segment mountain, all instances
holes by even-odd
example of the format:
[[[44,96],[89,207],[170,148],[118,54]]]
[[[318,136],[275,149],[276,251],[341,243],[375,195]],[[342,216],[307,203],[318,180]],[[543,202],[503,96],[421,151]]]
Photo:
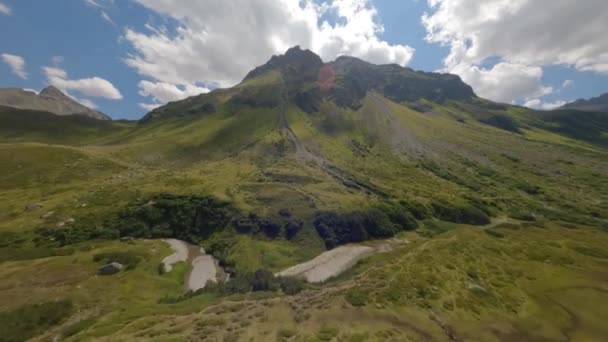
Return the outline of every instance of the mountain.
[[[608,113],[564,109],[545,112],[481,99],[458,76],[416,71],[396,65],[376,65],[348,56],[326,63],[313,52],[295,47],[251,71],[238,85],[167,104],[149,113],[139,122],[100,121],[76,115],[61,117],[38,111],[0,107],[0,315],[4,338],[10,340],[64,340],[373,341],[400,340],[417,341],[508,341],[607,340],[608,279],[606,271],[608,236]],[[162,262],[175,250],[189,250],[184,260],[168,267]]]
[[[580,99],[571,103],[566,104],[561,108],[566,109],[574,109],[584,111],[604,112],[608,112],[608,93],[606,93],[594,98],[588,99]]]
[[[8,107],[49,112],[60,116],[77,114],[86,116],[100,120],[112,120],[109,116],[89,108],[77,102],[53,86],[49,86],[37,94],[33,92],[16,88],[0,88],[0,105]]]

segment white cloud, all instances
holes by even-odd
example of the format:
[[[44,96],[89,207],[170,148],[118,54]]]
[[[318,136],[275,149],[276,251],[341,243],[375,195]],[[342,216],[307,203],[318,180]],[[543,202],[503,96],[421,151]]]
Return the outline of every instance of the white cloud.
[[[4,62],[10,66],[11,70],[14,74],[20,78],[24,79],[28,79],[28,74],[25,70],[25,65],[26,65],[25,61],[21,56],[9,54],[2,54],[1,56]]]
[[[565,80],[562,85],[562,88],[568,88],[574,85],[574,81],[572,80]]]
[[[95,103],[88,99],[82,98],[78,98],[70,95],[74,100],[87,107],[91,109],[97,109],[98,107]]]
[[[106,12],[102,10],[101,13],[101,17],[107,22],[114,26],[118,26],[117,25]]]
[[[179,87],[173,84],[162,82],[152,82],[144,80],[139,82],[139,95],[146,97],[152,97],[154,103],[139,103],[140,107],[150,111],[168,102],[180,100],[193,96],[209,92],[210,90],[204,87],[199,87],[195,85],[188,85]]]
[[[4,3],[0,2],[0,13],[7,15],[11,15],[12,13],[12,9]]]
[[[513,63],[502,62],[495,65],[491,68],[484,68],[474,65],[463,63],[451,66],[450,71],[461,76],[464,81],[471,85],[479,96],[501,102],[512,103],[519,99],[528,99],[549,94],[553,92],[553,88],[544,86],[542,82],[543,70],[539,67],[534,67]]]
[[[182,87],[167,83],[161,82],[152,82],[143,80],[139,84],[139,95],[146,97],[152,97],[157,102],[164,103],[183,99],[189,97],[209,92],[209,88],[200,87],[189,85]]]
[[[475,0],[427,0],[433,12],[423,16],[422,21],[426,28],[428,41],[442,44],[450,47],[450,52],[445,61],[446,70],[453,71],[458,65],[462,71],[466,65],[490,73],[490,69],[480,67],[489,58],[497,58],[502,62],[529,68],[541,67],[545,65],[569,65],[581,70],[589,70],[597,72],[608,73],[608,39],[605,38],[606,16],[608,12],[608,1],[598,0],[575,1],[569,0],[486,0],[482,2]],[[509,99],[511,91],[494,90],[498,97],[490,99]],[[526,100],[526,96],[510,97],[511,101]],[[480,85],[472,84],[477,92]],[[522,81],[525,86],[529,86],[529,82]],[[537,90],[541,90],[542,85],[538,84]],[[465,74],[463,79],[470,83]],[[528,99],[533,98],[533,94],[529,94]],[[509,83],[511,78],[503,80]],[[483,84],[487,88],[492,84]]]
[[[561,107],[568,103],[567,101],[557,100],[559,101],[551,102],[545,102],[539,99],[533,99],[526,102],[525,102],[524,106],[534,109],[545,110],[550,110]]]
[[[161,15],[175,20],[178,24],[174,34],[161,26],[147,25],[148,31],[142,32],[127,28],[124,38],[132,45],[136,52],[126,58],[126,63],[143,76],[164,85],[156,88],[157,93],[147,95],[164,102],[170,93],[176,93],[175,89],[188,89],[203,84],[210,86],[231,86],[240,81],[248,71],[266,62],[271,55],[285,52],[287,48],[297,45],[315,51],[326,61],[343,54],[353,55],[375,63],[396,63],[406,66],[415,51],[411,47],[403,45],[392,45],[380,39],[379,34],[384,30],[377,17],[377,11],[365,0],[334,0],[330,3],[317,4],[310,0],[242,0],[226,1],[204,0],[197,1],[183,0],[136,0],[140,4]],[[331,24],[321,19],[326,13],[340,17],[336,24]]]
[[[162,104],[158,104],[142,103],[138,103],[139,107],[144,109],[147,111],[151,111],[161,106],[162,106]]]
[[[70,90],[74,90],[91,97],[100,97],[108,99],[117,100],[122,99],[122,96],[118,89],[116,89],[112,83],[102,78],[96,77],[86,78],[73,80],[69,79],[66,71],[57,67],[47,67],[42,68],[48,80],[49,84],[53,85],[65,92]]]

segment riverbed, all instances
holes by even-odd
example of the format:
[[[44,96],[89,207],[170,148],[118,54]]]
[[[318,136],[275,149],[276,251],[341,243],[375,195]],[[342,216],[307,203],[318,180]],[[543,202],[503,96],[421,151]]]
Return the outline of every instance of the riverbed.
[[[174,264],[181,262],[185,262],[190,265],[189,270],[185,276],[184,282],[186,291],[195,291],[204,288],[209,281],[213,282],[224,281],[226,276],[221,268],[218,261],[210,255],[206,254],[202,247],[193,245],[181,240],[173,239],[165,239],[164,241],[173,249],[174,253],[163,259],[162,264],[165,272],[171,272]]]
[[[361,259],[373,253],[376,249],[366,246],[351,245],[349,246],[342,246],[323,253],[311,260],[288,268],[275,275],[281,277],[293,277],[302,278],[311,283],[320,283],[338,275],[352,267]]]

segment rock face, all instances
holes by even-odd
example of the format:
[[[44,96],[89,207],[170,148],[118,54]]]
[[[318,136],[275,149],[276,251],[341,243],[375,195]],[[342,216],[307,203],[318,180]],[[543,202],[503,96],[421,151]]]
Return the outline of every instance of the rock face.
[[[274,56],[266,63],[248,73],[241,84],[229,89],[217,89],[212,92],[162,106],[149,113],[143,118],[142,122],[163,118],[188,115],[195,116],[203,116],[227,106],[233,108],[247,107],[274,109],[286,102],[295,104],[303,111],[309,113],[319,112],[324,102],[333,102],[339,107],[357,109],[361,107],[363,99],[370,93],[377,93],[397,103],[407,102],[413,103],[422,99],[437,103],[448,101],[469,101],[477,97],[472,88],[455,75],[416,71],[395,64],[385,65],[375,65],[353,57],[343,56],[327,64],[317,55],[311,51],[296,46],[287,50],[285,54]]]
[[[120,272],[124,267],[122,264],[115,262],[111,262],[111,263],[104,265],[98,269],[97,274],[100,275],[112,275]]]
[[[112,120],[109,116],[89,108],[77,102],[53,86],[49,86],[38,94],[18,88],[0,88],[0,105],[10,107],[21,109],[45,111],[61,116],[70,115],[81,115],[100,120]]]

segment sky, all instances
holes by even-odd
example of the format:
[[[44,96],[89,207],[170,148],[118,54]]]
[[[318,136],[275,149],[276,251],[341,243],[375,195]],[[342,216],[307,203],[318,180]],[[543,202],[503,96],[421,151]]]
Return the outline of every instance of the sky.
[[[85,105],[95,108],[117,119],[138,119],[155,107],[214,89],[238,84],[248,71],[295,45],[310,49],[327,62],[341,55],[351,55],[376,64],[395,63],[419,70],[455,73],[472,86],[479,96],[495,101],[523,105],[538,109],[551,109],[577,99],[597,96],[608,91],[608,40],[605,36],[608,13],[608,1],[602,0],[224,0],[0,0],[0,87],[16,87],[38,91],[49,85],[54,85]]]

